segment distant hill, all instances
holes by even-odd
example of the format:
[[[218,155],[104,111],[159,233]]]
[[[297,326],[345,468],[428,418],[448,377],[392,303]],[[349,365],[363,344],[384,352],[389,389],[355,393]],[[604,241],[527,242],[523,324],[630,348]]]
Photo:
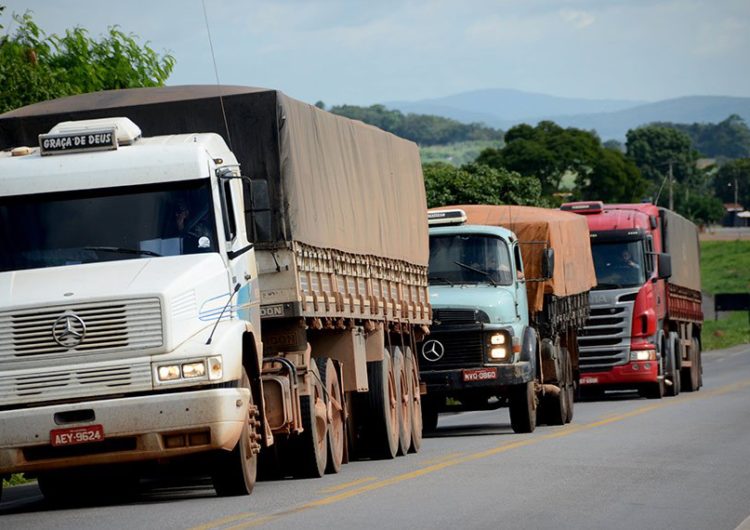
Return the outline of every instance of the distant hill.
[[[699,122],[720,122],[732,114],[737,114],[750,124],[750,98],[714,96],[690,96],[650,103],[641,101],[613,100],[597,100],[565,98],[506,89],[467,92],[445,97],[409,102],[397,102],[383,103],[387,107],[406,113],[432,114],[468,123],[480,122],[505,130],[518,123],[529,123],[533,125],[542,120],[551,120],[561,125],[596,131],[603,140],[612,139],[623,140],[628,129],[655,122],[693,123]]]
[[[466,92],[444,97],[410,102],[406,101],[384,102],[385,106],[407,113],[428,114],[444,116],[466,122],[483,122],[496,127],[503,127],[526,120],[530,117],[543,116],[587,114],[616,111],[636,106],[645,103],[644,101],[614,100],[602,100],[560,97],[509,89],[489,89]]]

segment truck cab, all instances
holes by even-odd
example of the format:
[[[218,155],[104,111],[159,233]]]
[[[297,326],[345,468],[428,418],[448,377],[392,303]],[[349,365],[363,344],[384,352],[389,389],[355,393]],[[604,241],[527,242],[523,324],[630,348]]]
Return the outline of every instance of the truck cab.
[[[246,372],[257,378],[261,358],[259,292],[254,252],[240,217],[244,211],[237,160],[218,134],[191,134],[143,138],[137,125],[124,117],[61,123],[39,138],[39,147],[20,147],[0,153],[0,372],[0,472],[0,477],[19,472],[38,477],[44,494],[59,495],[72,488],[73,467],[164,459],[187,455],[222,453],[213,468],[214,482],[221,494],[250,489],[249,471],[238,480],[232,473],[261,448],[250,418],[257,415]]]
[[[431,333],[421,345],[419,359],[421,377],[427,383],[427,394],[423,402],[423,420],[427,428],[436,427],[438,411],[444,410],[446,397],[457,399],[465,409],[491,408],[490,399],[499,396],[501,400],[507,397],[509,388],[533,380],[535,373],[535,359],[528,348],[522,349],[524,335],[528,327],[528,309],[523,267],[518,240],[511,231],[501,227],[464,224],[466,218],[462,210],[430,212],[430,249],[429,272],[430,300],[433,310]]]

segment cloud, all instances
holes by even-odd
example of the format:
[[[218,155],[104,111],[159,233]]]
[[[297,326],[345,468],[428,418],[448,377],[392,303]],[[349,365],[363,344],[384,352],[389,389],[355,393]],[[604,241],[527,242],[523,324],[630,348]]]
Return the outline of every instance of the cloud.
[[[592,25],[597,20],[590,12],[565,9],[560,11],[560,17],[567,23],[578,29],[584,29]]]

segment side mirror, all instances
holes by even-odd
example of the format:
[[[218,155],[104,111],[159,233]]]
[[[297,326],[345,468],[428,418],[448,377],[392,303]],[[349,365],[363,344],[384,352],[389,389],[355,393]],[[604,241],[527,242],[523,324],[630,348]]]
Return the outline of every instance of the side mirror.
[[[658,263],[658,279],[667,279],[672,276],[671,257],[669,254],[665,253],[661,253],[657,255]]]
[[[542,275],[543,279],[550,279],[554,274],[554,249],[550,248],[545,248],[543,252],[541,265]]]

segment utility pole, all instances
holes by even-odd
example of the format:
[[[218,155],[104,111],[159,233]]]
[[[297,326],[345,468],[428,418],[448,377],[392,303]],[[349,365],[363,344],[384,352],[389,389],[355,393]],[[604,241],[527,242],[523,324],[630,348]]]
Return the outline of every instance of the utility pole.
[[[668,174],[669,182],[669,210],[674,211],[673,194],[673,167],[671,159],[669,162]]]
[[[736,177],[735,176],[734,183],[734,204],[737,205],[738,203],[738,181]]]

